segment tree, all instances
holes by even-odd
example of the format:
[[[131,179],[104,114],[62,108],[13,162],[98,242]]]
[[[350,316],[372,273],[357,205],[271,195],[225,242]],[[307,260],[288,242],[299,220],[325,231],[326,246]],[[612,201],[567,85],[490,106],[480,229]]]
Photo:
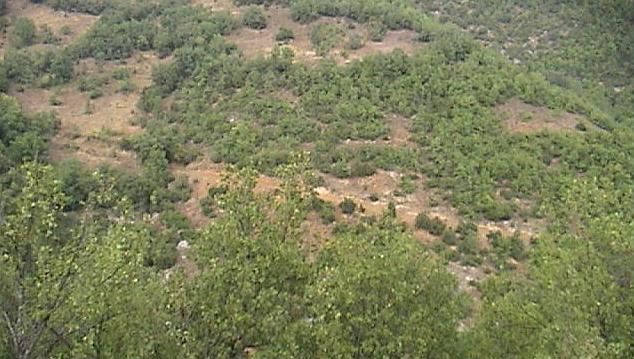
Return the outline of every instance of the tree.
[[[185,352],[195,357],[238,357],[250,350],[265,350],[280,340],[283,332],[294,322],[302,319],[305,297],[303,290],[309,278],[309,267],[299,245],[299,230],[308,196],[293,179],[282,187],[282,199],[278,202],[270,196],[254,194],[255,181],[254,172],[246,169],[226,175],[223,186],[227,190],[219,196],[218,202],[224,214],[199,237],[196,247],[196,263],[201,272],[193,277],[177,277],[172,283],[173,299],[169,305],[175,318],[172,335],[182,342]]]
[[[307,288],[307,297],[311,299],[308,314],[304,321],[297,323],[293,334],[294,344],[284,349],[296,348],[295,357],[345,357],[376,358],[384,357],[453,358],[461,356],[461,347],[458,341],[456,327],[466,308],[465,298],[457,293],[455,279],[434,260],[429,257],[420,245],[404,234],[399,234],[392,229],[380,230],[373,228],[366,233],[357,235],[345,234],[330,242],[319,255],[314,282]]]
[[[61,225],[65,198],[51,168],[36,164],[25,164],[16,175],[24,182],[17,196],[7,204],[0,226],[0,270],[3,274],[0,280],[0,332],[4,349],[9,357],[26,358],[53,357],[65,352],[72,356],[99,356],[108,353],[115,356],[137,356],[148,348],[138,345],[144,336],[129,336],[123,329],[137,330],[144,325],[143,321],[135,322],[139,310],[146,306],[144,292],[150,283],[141,264],[143,248],[147,240],[147,232],[141,227],[133,225],[125,208],[110,213],[118,221],[102,231],[91,216],[98,207],[113,201],[112,188],[105,183],[92,199],[94,207],[86,212],[78,227],[69,230]]]

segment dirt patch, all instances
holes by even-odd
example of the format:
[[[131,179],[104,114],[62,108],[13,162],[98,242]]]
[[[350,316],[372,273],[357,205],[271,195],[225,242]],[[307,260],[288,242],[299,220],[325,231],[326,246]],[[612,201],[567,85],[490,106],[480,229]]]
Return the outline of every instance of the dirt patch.
[[[325,181],[325,185],[316,189],[320,198],[336,205],[346,198],[351,198],[363,209],[366,215],[380,216],[386,209],[390,202],[394,203],[398,218],[406,223],[413,231],[416,238],[426,243],[431,243],[439,239],[425,231],[415,229],[415,223],[417,215],[422,212],[433,218],[440,218],[448,227],[456,229],[462,220],[456,209],[446,202],[439,201],[440,195],[433,190],[426,188],[424,179],[415,180],[416,189],[413,193],[405,195],[398,195],[399,185],[403,174],[379,170],[372,176],[360,178],[340,179],[330,175],[321,174]],[[483,221],[477,222],[479,243],[484,247],[488,246],[487,234],[498,231],[508,236],[518,233],[523,240],[528,241],[545,228],[545,222],[534,220],[520,223],[513,221],[495,222]]]
[[[215,11],[226,11],[230,12],[234,16],[240,14],[240,9],[234,4],[232,0],[191,0],[191,4],[195,6],[200,6],[211,9]]]
[[[396,146],[407,147],[416,147],[416,144],[410,140],[410,133],[409,129],[410,123],[408,119],[402,116],[396,115],[389,115],[386,119],[390,129],[389,143]]]
[[[267,56],[277,44],[275,37],[281,27],[287,28],[293,31],[295,39],[285,46],[293,50],[298,61],[312,63],[323,58],[316,54],[310,40],[310,34],[312,27],[318,24],[328,24],[338,26],[346,33],[346,37],[354,34],[367,39],[367,31],[363,26],[341,17],[323,17],[309,24],[301,24],[294,22],[291,18],[289,9],[274,6],[264,10],[268,19],[268,25],[266,29],[260,30],[253,30],[245,27],[228,36],[228,40],[235,43],[241,50],[246,58],[250,59],[260,56]],[[362,48],[355,50],[344,50],[345,39],[331,51],[331,56],[340,64],[348,63],[354,60],[360,59],[371,54],[382,53],[388,53],[400,49],[409,54],[414,53],[421,46],[414,40],[416,33],[407,29],[397,31],[389,31],[382,42],[375,42],[367,41]]]
[[[94,60],[84,60],[75,68],[79,76],[89,75],[110,76],[111,72],[118,68],[128,68],[131,74],[131,81],[137,88],[130,93],[117,92],[119,84],[113,79],[103,89],[103,96],[93,100],[89,99],[88,94],[78,91],[78,81],[53,89],[30,88],[20,92],[13,89],[9,93],[16,98],[27,113],[48,112],[56,113],[61,122],[60,132],[52,139],[51,157],[54,162],[69,158],[75,158],[92,168],[102,164],[108,164],[132,170],[138,169],[139,165],[132,153],[120,149],[118,143],[121,138],[141,131],[140,127],[133,125],[132,121],[136,115],[136,106],[142,90],[151,83],[151,70],[153,65],[165,60],[160,60],[155,55],[148,53],[140,53],[125,62],[108,62],[96,64]],[[59,101],[59,105],[53,105],[48,101],[54,96]]]
[[[201,161],[184,166],[180,165],[170,165],[170,171],[177,177],[183,176],[187,178],[189,186],[192,190],[191,196],[189,200],[177,205],[177,209],[188,218],[193,227],[197,228],[201,228],[210,223],[210,219],[204,215],[199,203],[201,199],[206,197],[209,189],[220,184],[222,180],[223,166],[219,164],[212,163],[208,161]]]
[[[210,222],[209,218],[203,214],[199,201],[207,197],[209,189],[221,184],[225,170],[225,165],[214,163],[208,160],[202,160],[185,166],[179,165],[170,165],[170,171],[176,176],[183,176],[187,178],[190,188],[192,189],[191,198],[187,201],[178,205],[178,209],[189,219],[191,224],[196,228],[202,228]],[[266,176],[258,176],[255,192],[264,193],[272,192],[278,189],[280,185],[279,181],[273,178]]]
[[[587,127],[591,125],[579,115],[563,112],[554,111],[544,107],[540,107],[528,104],[516,99],[514,99],[504,104],[500,105],[495,108],[495,112],[501,116],[504,128],[509,131],[515,133],[533,133],[542,131],[561,132],[578,132],[577,127],[578,124],[583,124]]]
[[[88,31],[93,24],[100,18],[92,15],[77,13],[73,13],[61,11],[56,11],[45,5],[32,3],[27,0],[15,0],[8,1],[6,15],[10,17],[24,17],[33,21],[38,28],[44,25],[49,26],[54,34],[59,37],[61,41],[61,45],[67,45]],[[68,27],[71,31],[67,35],[63,35],[60,30],[64,27]],[[0,41],[3,49],[7,41],[6,36],[3,36]]]
[[[462,220],[457,211],[446,202],[439,200],[440,194],[426,187],[424,178],[414,179],[415,191],[410,194],[399,193],[402,173],[379,170],[373,176],[344,179],[321,173],[320,175],[324,180],[324,185],[314,189],[319,198],[336,206],[348,197],[357,204],[362,215],[380,217],[386,210],[390,202],[395,205],[398,218],[411,228],[416,238],[426,243],[433,243],[439,239],[425,231],[415,229],[416,216],[421,212],[440,219],[449,227],[456,229]],[[210,221],[203,215],[198,202],[207,196],[209,188],[221,184],[224,165],[205,160],[185,166],[171,166],[171,172],[177,176],[186,176],[192,189],[192,196],[190,200],[182,204],[180,209],[198,229]],[[499,231],[508,236],[519,233],[522,238],[528,241],[544,228],[544,224],[538,221],[519,223],[514,221],[498,222],[481,221],[476,223],[481,246],[488,246],[488,233]],[[310,243],[320,243],[330,235],[330,227],[321,223],[319,218],[308,219],[309,234],[306,240]],[[256,192],[273,192],[280,188],[279,180],[266,176],[258,176]],[[353,218],[342,214],[337,208],[337,219],[348,220]]]
[[[352,51],[348,51],[349,55],[345,62],[361,59],[367,56],[375,54],[387,54],[399,49],[405,53],[411,55],[423,46],[415,40],[416,36],[416,32],[409,30],[398,30],[396,31],[388,31],[384,39],[380,42],[367,41],[364,46],[360,49]],[[362,32],[362,36],[366,35],[367,31],[363,28]]]

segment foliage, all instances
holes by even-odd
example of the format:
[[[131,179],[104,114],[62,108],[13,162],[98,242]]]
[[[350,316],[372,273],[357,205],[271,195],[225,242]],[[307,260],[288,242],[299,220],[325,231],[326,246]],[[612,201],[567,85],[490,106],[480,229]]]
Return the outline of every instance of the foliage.
[[[143,294],[151,285],[145,272],[139,264],[139,252],[148,236],[143,229],[124,221],[126,211],[119,211],[121,225],[113,225],[101,232],[90,217],[83,218],[75,231],[63,232],[60,209],[64,206],[64,198],[58,181],[54,179],[50,167],[29,164],[19,170],[19,176],[23,177],[24,185],[17,196],[6,205],[7,215],[2,223],[0,249],[3,254],[0,265],[4,274],[0,280],[2,342],[0,349],[4,349],[7,356],[28,358],[64,355],[91,356],[106,352],[113,356],[142,355],[149,348],[137,345],[141,336],[130,336],[119,329],[126,327],[151,336],[149,322],[139,319],[153,311],[146,309],[152,298]],[[101,189],[91,202],[95,205],[112,201],[107,190]]]
[[[68,52],[63,50],[57,50],[31,51],[28,49],[20,49],[8,48],[5,54],[4,61],[4,66],[7,78],[21,84],[27,84],[36,83],[43,87],[66,83],[74,77],[74,61]]]
[[[244,12],[242,16],[242,23],[246,26],[252,29],[259,30],[266,28],[267,22],[266,16],[260,8],[256,6],[249,6]]]
[[[9,35],[12,45],[18,48],[26,47],[31,45],[35,43],[37,33],[37,29],[33,21],[27,18],[21,18],[17,18],[13,24],[12,29]]]
[[[379,42],[383,41],[384,38],[387,33],[387,29],[386,25],[379,21],[372,21],[367,24],[368,32],[368,37],[370,41]]]
[[[416,216],[415,223],[415,227],[418,229],[425,230],[434,235],[439,236],[443,234],[446,229],[446,224],[442,220],[437,217],[431,218],[425,213],[421,212]]]
[[[357,208],[357,204],[351,199],[349,198],[345,198],[341,203],[340,201],[339,207],[344,214],[353,214]]]
[[[294,33],[291,29],[284,27],[280,27],[277,34],[276,35],[275,40],[279,42],[288,42],[292,41],[295,37]]]
[[[329,53],[342,39],[342,35],[343,33],[341,29],[334,25],[328,24],[315,24],[311,29],[310,36],[310,40],[318,55],[323,56]]]
[[[169,308],[174,315],[173,335],[183,343],[183,350],[193,356],[236,356],[254,350],[262,355],[275,357],[367,355],[371,353],[389,356],[440,354],[450,356],[460,354],[460,348],[443,338],[456,337],[455,324],[464,312],[464,299],[457,295],[449,274],[426,256],[423,249],[410,239],[386,229],[371,229],[360,235],[344,234],[321,252],[316,262],[311,265],[301,253],[299,242],[302,233],[286,226],[289,221],[287,215],[301,215],[305,197],[281,213],[281,206],[295,196],[288,192],[282,192],[283,199],[278,205],[266,195],[257,195],[252,192],[255,183],[249,172],[243,171],[226,177],[227,189],[220,202],[228,216],[222,217],[203,233],[197,249],[197,262],[202,271],[196,277],[174,281],[170,287],[172,292]]]
[[[4,94],[0,94],[0,173],[4,173],[12,167],[23,162],[37,160],[45,160],[48,152],[48,140],[56,131],[58,127],[58,120],[51,114],[43,114],[32,117],[28,117],[24,115],[16,100]]]

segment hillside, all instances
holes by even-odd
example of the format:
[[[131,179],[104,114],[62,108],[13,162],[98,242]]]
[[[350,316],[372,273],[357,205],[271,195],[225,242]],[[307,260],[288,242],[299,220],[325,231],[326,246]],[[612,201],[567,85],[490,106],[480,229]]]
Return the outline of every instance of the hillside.
[[[618,358],[634,357],[634,67],[634,3],[629,2],[374,0],[1,0],[3,33],[0,39],[0,263],[0,358],[99,357],[231,358],[240,357]]]

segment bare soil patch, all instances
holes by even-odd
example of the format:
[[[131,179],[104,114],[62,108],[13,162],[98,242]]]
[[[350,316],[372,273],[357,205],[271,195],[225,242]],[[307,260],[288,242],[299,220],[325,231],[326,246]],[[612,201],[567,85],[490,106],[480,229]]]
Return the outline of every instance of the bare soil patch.
[[[82,61],[76,68],[79,75],[93,75],[108,76],[116,68],[128,68],[131,74],[131,80],[137,88],[132,92],[127,94],[117,91],[118,83],[113,80],[103,88],[104,95],[94,100],[89,99],[88,94],[80,92],[77,88],[77,81],[54,89],[29,88],[19,92],[14,89],[9,93],[20,102],[26,113],[51,112],[56,113],[61,122],[60,132],[52,139],[51,160],[58,161],[68,158],[75,158],[92,168],[102,164],[108,164],[132,170],[138,169],[138,163],[131,152],[121,150],[117,144],[121,138],[141,131],[140,127],[133,125],[132,121],[136,115],[136,106],[143,88],[151,83],[151,67],[161,61],[153,54],[140,52],[125,62],[113,62],[97,63],[92,59]],[[56,106],[50,104],[49,100],[54,94],[61,103]]]
[[[544,107],[540,107],[528,104],[516,99],[514,99],[504,104],[500,105],[495,108],[495,112],[499,114],[503,121],[504,128],[509,131],[515,133],[533,133],[542,131],[561,132],[573,132],[577,131],[576,126],[581,123],[587,126],[591,125],[581,116],[574,114],[554,111]]]
[[[387,54],[399,49],[410,55],[414,53],[423,46],[415,40],[416,34],[414,31],[408,30],[398,30],[396,31],[388,31],[384,39],[380,42],[367,41],[364,46],[360,49],[352,51],[348,51],[350,55],[346,61],[357,60],[373,54]],[[362,28],[362,36],[367,34],[366,30]]]
[[[234,4],[232,0],[192,0],[190,4],[197,6],[202,6],[211,9],[215,11],[227,11],[235,15],[239,15],[240,9]]]
[[[388,124],[390,128],[389,143],[396,146],[409,147],[416,147],[416,144],[410,140],[410,133],[409,129],[410,123],[408,119],[402,116],[396,115],[391,115],[386,118]]]
[[[424,212],[430,216],[439,218],[451,228],[456,228],[462,220],[457,211],[446,202],[439,202],[439,196],[436,192],[425,187],[424,179],[416,180],[416,189],[414,193],[406,195],[398,195],[397,191],[402,177],[400,173],[379,170],[376,174],[366,177],[342,179],[326,174],[320,174],[326,183],[314,190],[319,198],[336,206],[346,198],[350,198],[358,205],[363,215],[381,216],[391,202],[395,203],[398,218],[406,223],[413,230],[415,237],[426,243],[431,243],[439,239],[425,231],[415,229],[414,223],[418,214]],[[181,205],[180,209],[190,220],[193,225],[199,228],[210,222],[201,212],[199,201],[207,196],[209,188],[220,185],[225,166],[205,160],[185,166],[171,166],[172,173],[177,176],[186,176],[193,191],[191,199]],[[535,221],[524,223],[518,223],[514,221],[500,222],[490,222],[484,221],[476,223],[481,246],[488,246],[487,234],[498,231],[508,236],[517,232],[527,241],[543,229],[543,223]],[[255,192],[273,192],[279,188],[280,184],[279,180],[266,176],[259,176]],[[320,225],[317,218],[308,222],[315,226],[311,241],[325,236],[330,230],[328,226]],[[347,217],[337,211],[337,218]]]
[[[221,184],[226,167],[222,164],[214,163],[206,159],[189,164],[186,166],[178,165],[171,165],[170,170],[176,176],[185,176],[188,180],[189,185],[192,190],[191,197],[188,201],[178,205],[178,209],[189,219],[191,224],[196,228],[202,228],[210,222],[209,218],[203,214],[199,201],[207,197],[209,189]],[[272,192],[278,189],[280,185],[279,181],[273,178],[263,175],[258,177],[255,191],[261,193]]]
[[[281,27],[287,28],[293,31],[295,38],[288,44],[280,46],[288,47],[293,50],[297,60],[307,63],[312,63],[323,58],[316,54],[310,40],[310,34],[312,27],[318,24],[328,24],[338,26],[346,33],[341,43],[332,50],[330,55],[340,64],[347,63],[375,53],[388,53],[400,49],[409,54],[414,53],[421,45],[414,41],[415,32],[409,30],[389,31],[382,42],[367,41],[362,48],[355,50],[344,49],[347,37],[354,34],[367,39],[367,31],[363,25],[357,24],[350,20],[340,17],[323,17],[309,24],[302,24],[294,22],[291,18],[289,9],[274,6],[264,10],[268,19],[268,27],[262,30],[254,30],[244,27],[227,37],[239,47],[246,58],[251,59],[256,57],[269,55],[277,44],[275,37]]]
[[[67,45],[88,31],[93,24],[100,18],[89,14],[73,13],[54,10],[48,6],[41,4],[34,4],[27,0],[15,0],[7,2],[6,16],[13,17],[24,17],[33,21],[38,28],[44,25],[49,26],[55,35],[59,37],[61,41],[61,45]],[[68,35],[62,35],[60,30],[64,27],[68,27],[71,31]],[[0,40],[0,45],[4,48],[7,42],[6,34]]]

